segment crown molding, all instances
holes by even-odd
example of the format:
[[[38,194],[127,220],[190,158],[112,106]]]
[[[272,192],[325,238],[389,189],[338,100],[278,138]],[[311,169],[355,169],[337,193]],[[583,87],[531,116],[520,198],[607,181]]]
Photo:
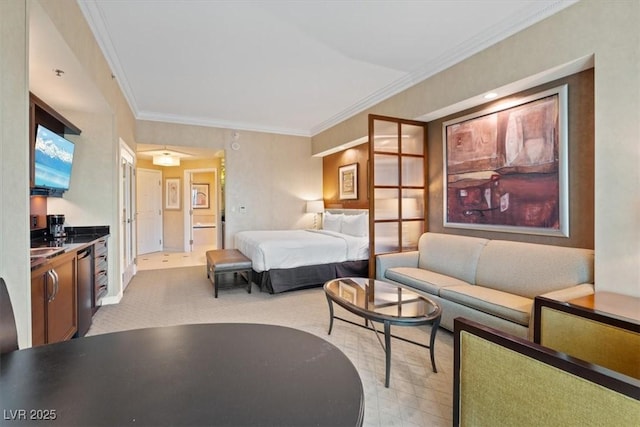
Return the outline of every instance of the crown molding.
[[[218,120],[209,118],[185,116],[170,114],[163,114],[152,112],[140,112],[135,118],[139,120],[145,120],[159,122],[164,122],[178,124],[200,126],[256,132],[306,137],[312,137],[308,130],[265,126],[250,123],[234,121]]]
[[[88,24],[94,35],[94,38],[101,50],[114,76],[135,117],[139,111],[133,91],[127,79],[108,32],[103,13],[98,4],[93,0],[78,0],[77,2]]]

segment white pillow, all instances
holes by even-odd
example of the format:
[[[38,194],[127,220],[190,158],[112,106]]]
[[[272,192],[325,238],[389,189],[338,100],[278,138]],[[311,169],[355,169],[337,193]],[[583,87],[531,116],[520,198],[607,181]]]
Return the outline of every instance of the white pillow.
[[[350,215],[345,215],[342,221],[341,232],[345,234],[351,235],[357,237],[365,237],[368,233],[368,224],[367,215],[363,213],[364,214]]]
[[[323,229],[336,232],[341,232],[341,225],[343,220],[344,214],[333,214],[325,211],[323,218]]]

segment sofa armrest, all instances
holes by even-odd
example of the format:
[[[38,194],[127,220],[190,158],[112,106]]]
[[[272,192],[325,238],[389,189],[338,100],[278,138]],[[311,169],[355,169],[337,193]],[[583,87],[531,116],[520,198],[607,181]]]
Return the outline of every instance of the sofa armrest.
[[[540,296],[551,299],[564,302],[574,299],[594,294],[595,290],[593,284],[586,283],[581,284],[558,290],[549,292],[541,295]]]
[[[385,254],[376,256],[376,279],[383,279],[385,272],[388,268],[399,267],[411,267],[416,268],[418,267],[419,251],[408,251],[410,252],[405,252]]]

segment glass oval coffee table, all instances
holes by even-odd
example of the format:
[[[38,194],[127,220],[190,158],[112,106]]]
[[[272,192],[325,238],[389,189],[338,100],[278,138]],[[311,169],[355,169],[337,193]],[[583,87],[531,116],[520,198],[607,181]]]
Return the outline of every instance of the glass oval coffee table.
[[[330,312],[330,321],[328,335],[332,332],[334,318],[349,323],[375,331],[377,337],[385,352],[386,360],[385,387],[389,386],[391,351],[391,337],[398,339],[429,349],[433,372],[437,372],[434,354],[435,339],[441,316],[441,307],[435,302],[404,287],[378,280],[363,278],[340,278],[325,282],[324,289]],[[426,345],[400,337],[391,334],[391,325],[408,326],[431,325],[430,344]],[[334,313],[333,302],[352,313],[364,319],[364,325],[334,315]],[[378,322],[384,324],[384,345],[380,339],[377,331],[373,322]]]

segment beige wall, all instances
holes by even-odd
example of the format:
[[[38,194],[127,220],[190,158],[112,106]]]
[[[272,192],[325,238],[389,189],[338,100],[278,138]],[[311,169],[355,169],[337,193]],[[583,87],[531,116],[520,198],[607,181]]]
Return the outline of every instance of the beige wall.
[[[29,228],[28,224],[29,208],[29,150],[27,142],[29,138],[28,125],[28,60],[27,56],[28,36],[28,4],[23,1],[0,1],[0,197],[0,277],[5,279],[16,318],[20,348],[31,344],[31,314],[29,252]]]
[[[81,135],[67,135],[66,137],[75,142],[74,160],[70,185],[69,189],[62,198],[47,198],[47,213],[64,213],[67,226],[84,226],[109,225],[113,228],[118,223],[114,218],[114,208],[118,202],[113,189],[118,187],[118,173],[114,165],[117,165],[118,147],[104,141],[111,141],[113,136],[113,120],[111,114],[89,114],[67,111],[58,111],[82,130]],[[117,274],[114,269],[110,274]]]
[[[640,132],[638,112],[640,108],[640,33],[637,29],[640,24],[640,1],[603,2],[596,0],[584,0],[540,22],[389,99],[315,136],[312,142],[312,151],[318,153],[367,134],[367,114],[372,113],[409,118],[417,118],[486,92],[591,55],[595,57],[595,243],[596,259],[595,272],[597,289],[615,291],[640,297],[640,200],[637,187],[640,182],[640,151],[638,147]]]

